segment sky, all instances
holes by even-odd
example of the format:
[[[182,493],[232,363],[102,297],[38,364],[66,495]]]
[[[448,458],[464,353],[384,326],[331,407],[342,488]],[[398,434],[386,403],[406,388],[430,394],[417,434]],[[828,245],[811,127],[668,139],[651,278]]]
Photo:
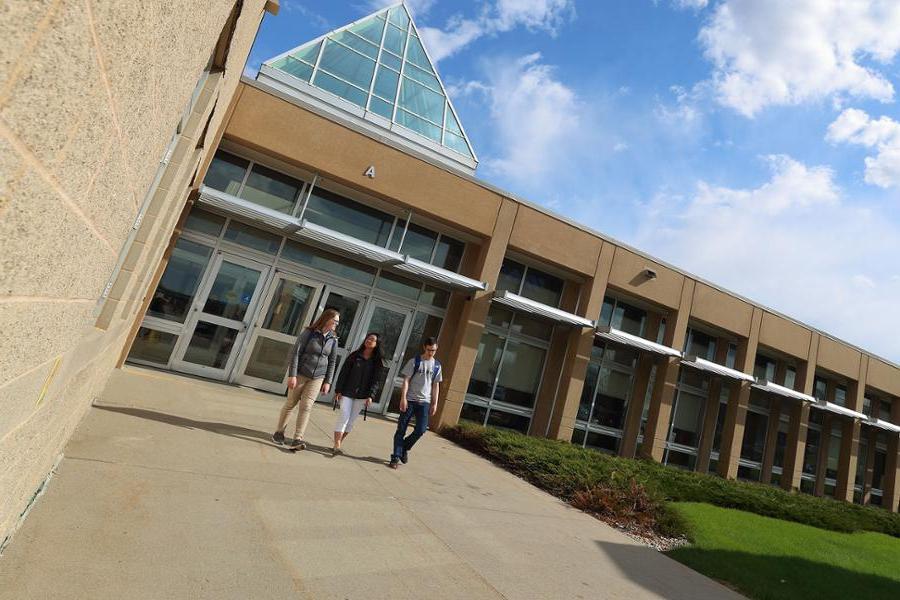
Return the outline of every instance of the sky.
[[[416,24],[479,159],[480,178],[646,252],[680,268],[899,364],[900,359],[900,210],[900,1],[886,0],[406,0]],[[263,61],[395,2],[376,0],[282,0],[279,16],[266,15],[245,71],[253,75]]]

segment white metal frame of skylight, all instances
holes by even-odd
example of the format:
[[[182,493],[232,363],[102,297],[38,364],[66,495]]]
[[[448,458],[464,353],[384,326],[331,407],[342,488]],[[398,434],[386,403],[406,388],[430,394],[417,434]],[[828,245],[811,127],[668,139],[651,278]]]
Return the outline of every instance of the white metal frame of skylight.
[[[414,21],[404,3],[400,2],[334,30],[265,61],[260,69],[258,80],[290,92],[299,92],[320,101],[328,103],[402,137],[419,144],[473,170],[479,161],[431,57],[421,39]],[[336,44],[343,49],[375,64],[366,89],[321,65],[328,44]],[[442,96],[443,104],[440,124],[421,112],[402,105],[401,94],[408,85],[411,89],[419,86],[429,93]],[[345,32],[350,41],[363,40],[369,49],[375,47],[375,42],[350,30],[373,19],[384,19],[380,40],[373,57],[354,47],[347,40],[337,39]],[[319,72],[366,96],[364,106],[316,83]],[[401,11],[407,21],[401,56],[395,54],[396,48],[387,48],[385,40],[392,27],[399,29],[393,18],[396,11]],[[392,99],[386,98],[375,89],[383,69],[397,76]],[[303,77],[273,65],[287,58],[302,64],[305,70]],[[422,67],[408,56],[414,39],[424,54],[428,69]],[[418,120],[434,131],[440,130],[440,140],[434,139],[410,125]],[[383,113],[373,109],[373,102],[392,105],[390,120]],[[310,58],[297,58],[302,51],[316,47],[315,64]],[[449,135],[458,139],[468,152],[463,153],[448,142]],[[387,64],[399,60],[399,72],[395,64]],[[408,124],[398,116],[413,120]],[[304,79],[306,70],[309,78]]]

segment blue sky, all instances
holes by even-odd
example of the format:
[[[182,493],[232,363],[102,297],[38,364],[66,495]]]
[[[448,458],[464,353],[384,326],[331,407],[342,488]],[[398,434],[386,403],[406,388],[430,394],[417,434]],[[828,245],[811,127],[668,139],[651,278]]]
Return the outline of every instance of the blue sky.
[[[511,0],[409,0],[408,5],[479,158],[478,174],[481,178],[650,253],[677,266],[899,363],[900,325],[894,315],[900,308],[900,75],[900,1],[876,0],[848,3],[835,0]],[[282,0],[279,16],[266,15],[247,67],[253,73],[262,61],[392,3],[378,0]]]

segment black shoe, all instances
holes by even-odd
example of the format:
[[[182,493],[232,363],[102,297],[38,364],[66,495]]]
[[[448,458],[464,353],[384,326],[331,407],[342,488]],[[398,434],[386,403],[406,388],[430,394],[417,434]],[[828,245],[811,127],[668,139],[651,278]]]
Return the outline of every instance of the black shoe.
[[[307,446],[305,441],[301,439],[293,439],[288,445],[289,449],[294,451],[301,450],[305,450]]]
[[[399,467],[400,461],[395,457],[391,457],[389,465],[389,467],[393,469],[397,469]]]
[[[402,456],[401,454],[400,460],[403,464],[407,464],[408,460],[408,451],[404,450]]]
[[[272,438],[273,442],[279,445],[284,445],[285,441],[285,438],[283,432],[277,431],[273,433]]]

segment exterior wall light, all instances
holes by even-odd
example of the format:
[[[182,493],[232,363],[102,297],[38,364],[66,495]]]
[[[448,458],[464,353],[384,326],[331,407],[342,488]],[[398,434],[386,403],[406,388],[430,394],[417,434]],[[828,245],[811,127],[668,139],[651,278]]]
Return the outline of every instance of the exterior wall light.
[[[657,278],[657,271],[651,268],[646,268],[643,270],[643,274],[647,279],[652,280]]]

